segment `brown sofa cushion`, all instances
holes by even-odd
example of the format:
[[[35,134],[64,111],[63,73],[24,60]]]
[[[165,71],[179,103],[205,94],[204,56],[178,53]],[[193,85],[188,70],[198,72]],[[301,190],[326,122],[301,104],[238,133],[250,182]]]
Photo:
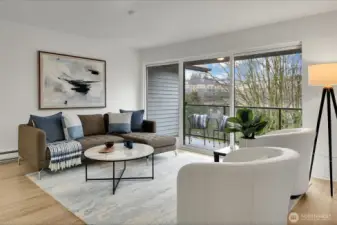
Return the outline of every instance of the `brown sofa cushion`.
[[[165,136],[161,136],[154,133],[149,133],[131,132],[133,133],[124,134],[120,134],[120,136],[127,140],[131,140],[137,142],[147,144],[153,147],[154,148],[158,148],[168,146],[172,146],[176,144],[176,139],[175,137]]]
[[[84,150],[86,150],[92,147],[105,144],[105,142],[112,141],[117,143],[119,142],[123,142],[123,138],[121,137],[116,136],[112,135],[94,135],[90,136],[86,136],[82,138],[77,140],[78,141],[81,143],[83,151]]]
[[[95,135],[101,135],[106,134],[104,123],[103,115],[99,114],[93,114],[91,115],[78,115],[81,121],[83,128],[84,136]]]

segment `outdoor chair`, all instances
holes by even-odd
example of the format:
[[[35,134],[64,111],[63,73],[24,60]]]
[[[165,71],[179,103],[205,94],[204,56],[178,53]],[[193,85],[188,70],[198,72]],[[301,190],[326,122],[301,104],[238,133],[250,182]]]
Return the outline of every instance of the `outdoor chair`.
[[[188,115],[189,127],[189,145],[191,142],[191,131],[195,129],[197,130],[201,130],[203,131],[204,145],[206,145],[206,134],[207,132],[207,137],[209,136],[208,132],[209,116],[205,114],[193,114],[189,116]]]
[[[226,115],[223,115],[222,118],[218,119],[216,119],[217,125],[217,129],[214,129],[213,132],[213,147],[215,147],[215,133],[217,133],[219,144],[220,146],[220,133],[223,132],[224,134],[224,144],[226,141],[227,134],[225,133],[225,129],[227,121],[227,119],[230,117]]]

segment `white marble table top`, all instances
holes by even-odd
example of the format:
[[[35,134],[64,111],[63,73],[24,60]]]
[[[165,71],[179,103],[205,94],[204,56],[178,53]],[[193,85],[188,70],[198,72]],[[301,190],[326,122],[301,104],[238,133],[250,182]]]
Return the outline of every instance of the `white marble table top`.
[[[153,147],[152,147],[148,145],[137,143],[133,143],[133,149],[129,149],[125,147],[123,143],[115,143],[113,147],[113,151],[109,153],[102,153],[98,152],[105,148],[105,145],[102,145],[94,147],[89,149],[84,152],[85,157],[90,159],[102,161],[118,161],[131,160],[145,157],[151,155],[154,151]]]

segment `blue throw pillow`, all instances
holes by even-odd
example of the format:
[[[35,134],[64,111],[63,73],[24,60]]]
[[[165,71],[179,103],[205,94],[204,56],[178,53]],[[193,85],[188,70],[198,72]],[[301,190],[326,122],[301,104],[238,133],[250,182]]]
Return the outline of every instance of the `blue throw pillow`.
[[[46,140],[49,144],[50,143],[63,140],[65,139],[62,123],[62,111],[58,113],[50,116],[47,116],[43,117],[34,115],[30,115],[30,120],[34,127],[38,128],[42,130],[46,133]]]
[[[134,111],[128,110],[124,110],[120,109],[120,113],[132,113],[131,120],[131,128],[132,132],[138,132],[142,130],[143,120],[144,114],[144,110],[138,110]]]

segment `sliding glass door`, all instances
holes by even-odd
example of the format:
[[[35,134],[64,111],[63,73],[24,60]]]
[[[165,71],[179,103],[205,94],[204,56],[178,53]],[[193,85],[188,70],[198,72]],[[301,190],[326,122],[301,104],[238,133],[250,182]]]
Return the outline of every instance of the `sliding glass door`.
[[[184,144],[190,147],[210,150],[216,148],[220,148],[229,144],[229,135],[226,135],[221,128],[222,122],[224,116],[229,116],[231,96],[231,81],[229,61],[229,57],[222,57],[203,60],[184,62],[184,89],[183,93],[184,103]]]

